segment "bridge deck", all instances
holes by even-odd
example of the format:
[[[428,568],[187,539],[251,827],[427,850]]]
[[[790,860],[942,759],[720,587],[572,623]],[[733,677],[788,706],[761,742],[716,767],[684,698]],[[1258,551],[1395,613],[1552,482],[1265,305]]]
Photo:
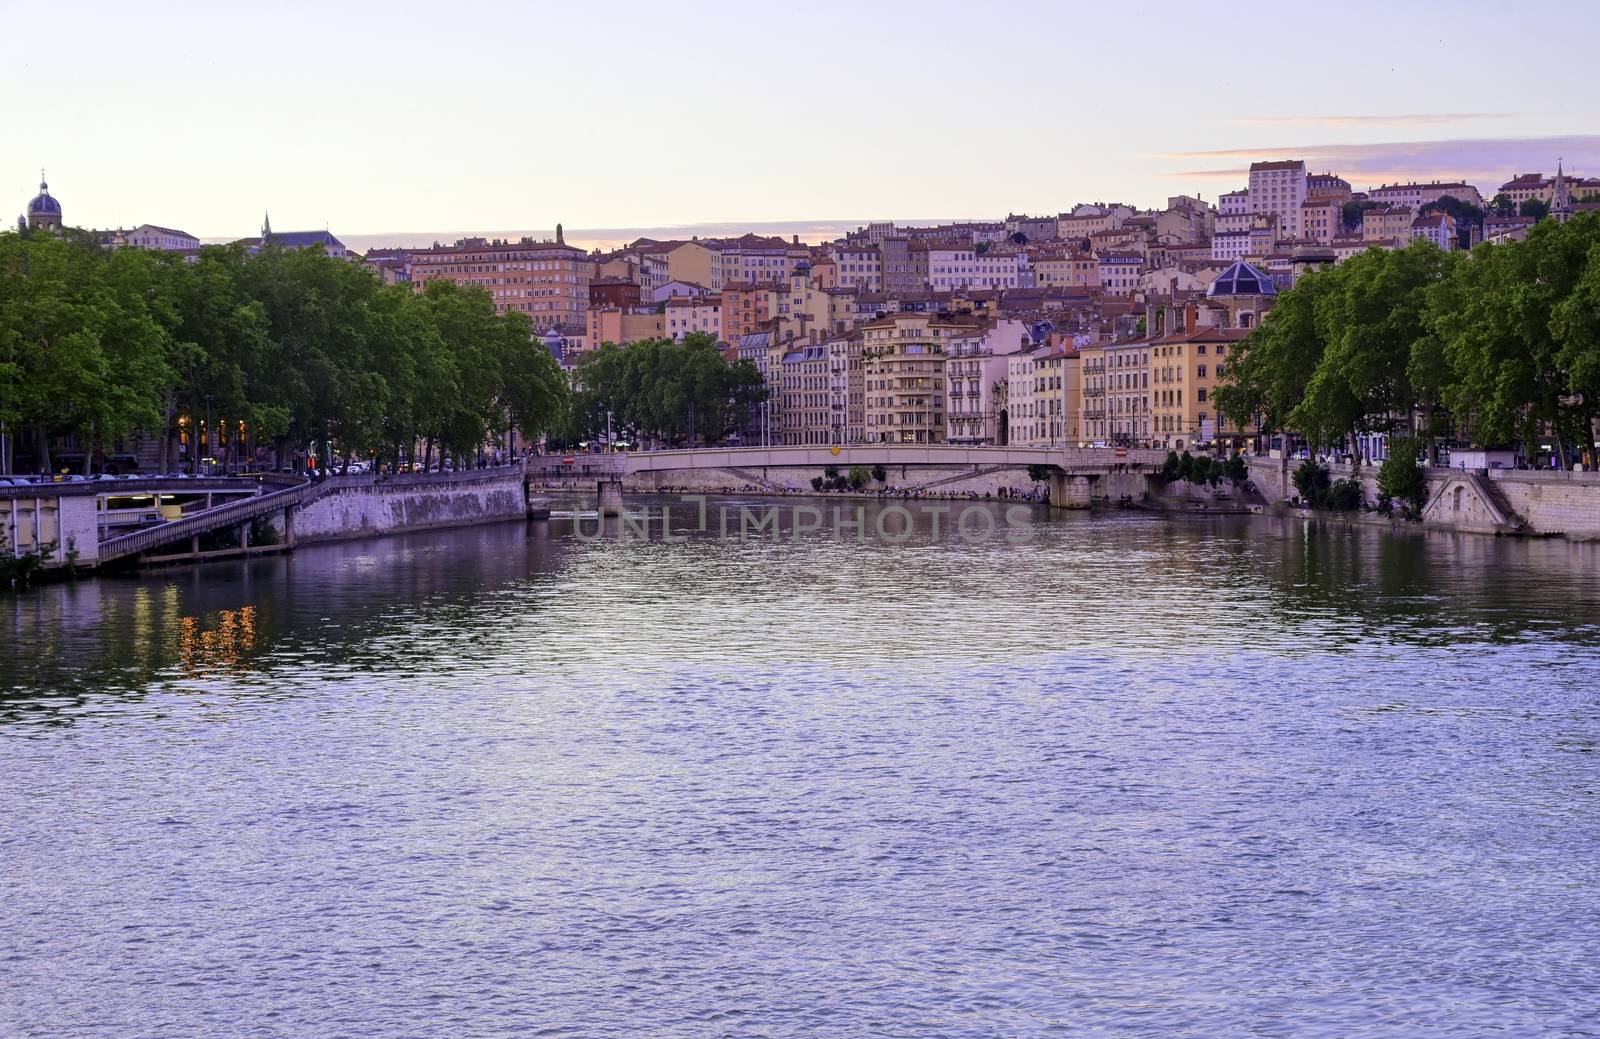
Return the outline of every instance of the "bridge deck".
[[[1093,475],[1120,469],[1142,469],[1160,467],[1167,453],[1158,449],[970,447],[939,445],[852,445],[841,447],[768,447],[680,449],[596,455],[544,456],[529,460],[530,473],[596,476],[622,476],[640,473],[686,470],[733,469],[757,470],[769,467],[822,468],[829,466],[873,465],[996,470],[1040,465],[1055,466],[1073,475]]]

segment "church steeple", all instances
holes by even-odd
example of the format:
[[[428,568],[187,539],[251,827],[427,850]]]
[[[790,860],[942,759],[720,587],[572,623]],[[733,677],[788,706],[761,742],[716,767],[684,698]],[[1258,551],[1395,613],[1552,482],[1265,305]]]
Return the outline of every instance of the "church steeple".
[[[1549,215],[1558,222],[1564,223],[1573,216],[1574,210],[1569,187],[1565,179],[1562,161],[1558,159],[1558,171],[1553,185],[1552,200],[1549,209]]]
[[[559,222],[556,226],[556,244],[564,244],[563,230],[562,226]]]
[[[264,243],[272,234],[270,223],[270,215],[264,210],[264,215],[261,236]]]

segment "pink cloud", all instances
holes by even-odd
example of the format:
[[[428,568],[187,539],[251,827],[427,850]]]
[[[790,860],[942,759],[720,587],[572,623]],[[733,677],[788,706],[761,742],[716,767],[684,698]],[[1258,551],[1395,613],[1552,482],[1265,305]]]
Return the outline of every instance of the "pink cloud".
[[[1520,172],[1553,171],[1559,157],[1569,170],[1585,175],[1600,175],[1600,135],[1567,135],[1563,136],[1382,142],[1367,144],[1321,144],[1159,153],[1155,159],[1207,160],[1233,160],[1227,168],[1183,170],[1160,174],[1167,179],[1243,178],[1249,169],[1237,167],[1238,160],[1303,159],[1312,170],[1336,172],[1358,188],[1400,180],[1461,180],[1492,189]]]

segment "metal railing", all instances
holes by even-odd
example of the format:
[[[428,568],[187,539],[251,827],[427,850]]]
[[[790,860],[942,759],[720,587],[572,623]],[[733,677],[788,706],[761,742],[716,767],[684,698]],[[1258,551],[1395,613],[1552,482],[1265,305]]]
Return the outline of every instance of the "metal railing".
[[[97,562],[101,564],[152,550],[171,543],[242,523],[291,507],[302,505],[341,485],[337,478],[318,482],[301,481],[285,489],[241,499],[158,525],[108,539],[98,545]]]

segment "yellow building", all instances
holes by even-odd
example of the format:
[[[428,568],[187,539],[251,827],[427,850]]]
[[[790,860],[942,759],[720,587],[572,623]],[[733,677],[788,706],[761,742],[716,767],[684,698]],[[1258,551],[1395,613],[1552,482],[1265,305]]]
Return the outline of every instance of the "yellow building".
[[[721,251],[698,241],[664,243],[655,253],[664,256],[668,280],[686,282],[704,286],[714,291],[720,290],[726,279]]]
[[[590,348],[596,348],[607,342],[623,345],[646,339],[663,338],[666,334],[665,316],[653,307],[628,308],[606,307],[593,307],[587,311],[587,342]]]
[[[1249,334],[1249,328],[1204,327],[1159,338],[1150,345],[1150,403],[1153,445],[1180,451],[1211,447],[1219,437],[1218,418],[1213,398],[1219,375],[1226,370],[1230,349]],[[1224,415],[1220,435],[1226,440],[1247,434],[1252,427]]]
[[[1391,206],[1380,209],[1369,209],[1363,215],[1363,238],[1369,241],[1380,241],[1409,240],[1415,215],[1411,207]]]

